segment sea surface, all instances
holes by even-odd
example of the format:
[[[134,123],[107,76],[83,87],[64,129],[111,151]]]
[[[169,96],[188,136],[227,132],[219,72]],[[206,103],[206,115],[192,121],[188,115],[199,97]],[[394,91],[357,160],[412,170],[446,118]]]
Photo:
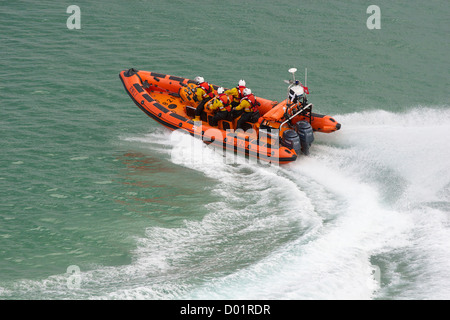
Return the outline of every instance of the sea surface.
[[[340,1],[143,1],[53,1],[0,0],[0,299],[147,299],[156,300],[201,299],[257,299],[280,300],[320,299],[403,300],[450,299],[450,10],[449,1]],[[232,87],[242,78],[258,97],[281,101],[287,97],[288,68],[297,67],[297,77],[303,81],[306,67],[309,98],[318,113],[331,115],[343,125],[340,131],[330,134],[316,133],[310,156],[302,156],[294,163],[281,166],[256,165],[238,159],[232,164],[224,163],[222,154],[195,139],[163,128],[136,107],[125,91],[117,74],[131,68],[190,78],[200,75],[213,84]],[[369,29],[366,21],[375,13],[366,11],[372,3],[380,8],[380,29]],[[81,10],[77,21],[76,11],[66,10],[74,4]],[[70,29],[78,20],[80,29]]]

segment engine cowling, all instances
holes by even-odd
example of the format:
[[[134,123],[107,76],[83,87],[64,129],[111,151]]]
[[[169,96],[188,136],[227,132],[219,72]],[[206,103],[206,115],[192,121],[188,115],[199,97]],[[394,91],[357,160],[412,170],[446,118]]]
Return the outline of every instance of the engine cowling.
[[[301,151],[301,145],[300,138],[298,134],[295,130],[290,129],[285,131],[284,130],[283,136],[281,140],[281,145],[282,145],[290,149],[294,149],[297,155],[299,155]]]
[[[298,134],[301,146],[301,151],[306,155],[310,154],[309,153],[309,149],[311,145],[314,140],[314,137],[313,130],[309,122],[305,121],[300,121],[296,123],[296,133]]]

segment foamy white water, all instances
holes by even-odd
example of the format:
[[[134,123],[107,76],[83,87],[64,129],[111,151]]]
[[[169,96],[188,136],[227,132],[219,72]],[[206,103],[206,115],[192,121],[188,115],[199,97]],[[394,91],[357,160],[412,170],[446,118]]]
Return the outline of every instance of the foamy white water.
[[[448,298],[450,290],[449,274],[450,266],[450,231],[448,227],[448,194],[450,179],[450,113],[446,110],[438,110],[423,108],[404,114],[396,114],[380,111],[339,116],[344,130],[332,135],[316,135],[318,144],[313,148],[312,155],[282,169],[284,181],[274,180],[272,192],[281,195],[285,193],[307,193],[305,199],[280,204],[286,211],[303,213],[316,218],[314,232],[299,236],[297,240],[272,253],[256,264],[194,290],[186,297],[203,298],[214,297],[218,298],[309,299],[356,299],[383,298],[384,294],[397,288],[409,288],[397,298]],[[271,169],[258,169],[265,172],[256,178],[262,181]],[[398,275],[400,267],[405,266],[406,275]],[[383,259],[384,255],[398,259]],[[316,221],[331,219],[323,224]],[[283,190],[276,190],[274,186],[281,186]],[[383,262],[382,266],[375,265],[377,261]],[[309,190],[309,183],[314,187]]]
[[[450,230],[449,226],[450,178],[450,111],[443,109],[417,109],[405,114],[376,111],[336,116],[343,125],[343,130],[332,134],[317,134],[310,156],[300,158],[296,163],[279,167],[255,166],[238,157],[238,164],[225,164],[222,153],[185,134],[160,130],[141,137],[124,137],[121,141],[140,144],[142,149],[165,154],[173,163],[201,173],[217,182],[211,190],[205,190],[205,200],[197,205],[208,212],[200,219],[187,219],[178,227],[151,226],[146,229],[145,236],[136,238],[132,264],[114,267],[98,266],[89,271],[81,271],[81,288],[67,291],[67,275],[56,275],[42,281],[19,281],[10,288],[0,288],[2,296],[18,290],[31,297],[36,296],[103,299],[420,299],[450,299]]]

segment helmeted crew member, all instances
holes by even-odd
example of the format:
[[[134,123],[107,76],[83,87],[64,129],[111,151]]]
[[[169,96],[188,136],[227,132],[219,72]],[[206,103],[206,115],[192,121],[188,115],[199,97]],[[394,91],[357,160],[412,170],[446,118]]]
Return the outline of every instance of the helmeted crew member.
[[[244,96],[243,92],[246,87],[246,83],[245,80],[240,79],[238,83],[238,86],[235,87],[226,91],[225,90],[225,94],[233,96],[233,100],[231,104],[232,107],[237,107],[235,106],[239,105],[240,101]]]
[[[242,125],[246,122],[250,122],[254,123],[257,122],[260,116],[259,111],[257,108],[259,104],[249,88],[245,88],[243,94],[244,92],[244,97],[240,101],[239,105],[234,109],[237,111],[244,110],[240,118],[237,123],[237,129],[242,128]]]
[[[205,81],[203,77],[199,76],[198,76],[193,80],[196,82],[197,86],[196,91],[194,95],[194,100],[200,102],[196,109],[194,121],[200,121],[200,116],[204,109],[204,107],[205,103],[212,99],[215,95],[214,89],[212,85]]]
[[[217,111],[211,120],[210,126],[217,126],[219,120],[225,120],[229,117],[228,116],[231,111],[231,100],[228,95],[224,92],[224,88],[220,87],[217,91],[218,95],[212,100],[210,106],[208,107],[212,110],[217,110]]]

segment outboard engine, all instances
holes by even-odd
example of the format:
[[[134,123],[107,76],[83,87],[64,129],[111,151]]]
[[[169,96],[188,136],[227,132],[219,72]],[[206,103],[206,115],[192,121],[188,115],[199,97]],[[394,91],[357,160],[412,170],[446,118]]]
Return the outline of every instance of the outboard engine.
[[[296,131],[291,129],[284,131],[283,136],[281,140],[281,145],[291,149],[294,149],[297,155],[299,155],[301,151],[301,145],[300,138]]]
[[[314,140],[313,130],[309,122],[305,121],[300,121],[296,123],[296,130],[298,134],[301,145],[301,151],[306,155],[310,154],[309,153],[309,149],[311,145]]]

